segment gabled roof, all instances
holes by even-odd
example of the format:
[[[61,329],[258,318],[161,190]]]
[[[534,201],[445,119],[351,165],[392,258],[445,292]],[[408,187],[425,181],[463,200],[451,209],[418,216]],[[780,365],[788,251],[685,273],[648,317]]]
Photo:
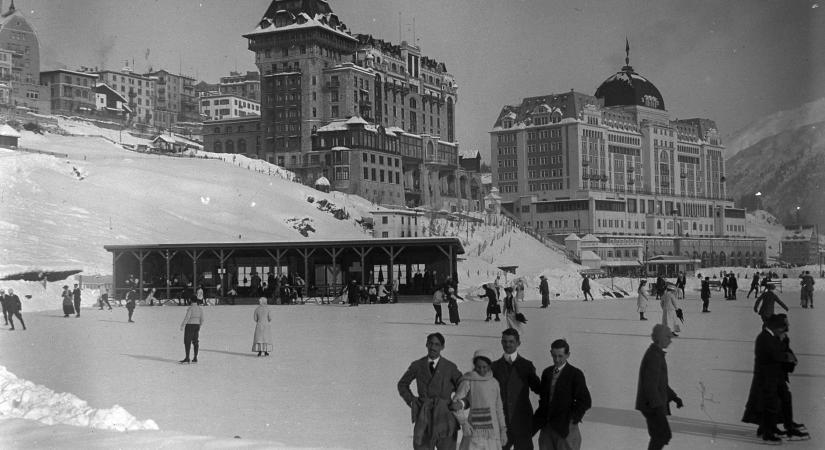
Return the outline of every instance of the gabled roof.
[[[581,237],[580,239],[575,233],[571,233],[571,234],[567,236],[564,240],[565,242],[570,241],[581,241]]]
[[[0,136],[21,138],[21,134],[13,128],[7,124],[3,124],[1,125],[0,126]]]
[[[585,242],[600,242],[600,240],[598,238],[591,234],[586,234],[581,240]]]

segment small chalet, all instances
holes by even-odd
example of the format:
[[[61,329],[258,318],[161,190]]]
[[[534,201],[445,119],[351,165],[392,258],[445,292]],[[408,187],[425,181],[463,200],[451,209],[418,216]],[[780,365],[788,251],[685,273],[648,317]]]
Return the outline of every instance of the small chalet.
[[[21,137],[20,133],[13,128],[7,124],[2,124],[4,125],[0,125],[0,147],[17,148],[19,138]]]
[[[203,150],[203,146],[199,143],[174,133],[170,133],[168,134],[161,134],[155,137],[152,142],[152,147],[154,151],[163,152],[168,152],[177,153],[192,149],[193,150]]]

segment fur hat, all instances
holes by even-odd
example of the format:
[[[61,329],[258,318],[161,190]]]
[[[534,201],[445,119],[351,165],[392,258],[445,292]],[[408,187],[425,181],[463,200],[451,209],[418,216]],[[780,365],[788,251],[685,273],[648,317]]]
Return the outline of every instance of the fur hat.
[[[484,360],[489,364],[491,364],[495,357],[492,351],[484,349],[480,349],[474,352],[473,359],[473,363],[475,363],[476,359],[480,358]]]

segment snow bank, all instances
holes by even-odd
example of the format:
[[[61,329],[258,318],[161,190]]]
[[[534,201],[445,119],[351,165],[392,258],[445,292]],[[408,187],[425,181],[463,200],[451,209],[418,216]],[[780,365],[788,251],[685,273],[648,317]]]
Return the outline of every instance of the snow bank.
[[[46,387],[19,378],[0,365],[0,416],[35,420],[48,425],[63,424],[117,431],[158,430],[157,424],[151,420],[140,421],[118,405],[108,409],[98,409],[90,407],[86,402],[69,393],[57,393]]]

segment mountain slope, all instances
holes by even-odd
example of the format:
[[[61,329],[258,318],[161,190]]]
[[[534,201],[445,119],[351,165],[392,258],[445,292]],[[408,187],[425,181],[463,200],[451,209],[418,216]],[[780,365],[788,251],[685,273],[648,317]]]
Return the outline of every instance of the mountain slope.
[[[780,111],[766,116],[750,124],[745,128],[738,131],[726,144],[726,158],[730,159],[741,151],[756,144],[760,141],[788,130],[794,129],[819,122],[825,121],[825,98],[823,98],[803,105],[793,110]]]
[[[784,224],[797,224],[797,219],[803,224],[825,224],[825,196],[820,194],[825,191],[825,120],[819,122],[784,130],[765,138],[741,151],[726,162],[728,183],[728,194],[735,199],[737,203],[749,209],[757,208],[755,193],[761,192],[760,207],[772,213]],[[801,207],[797,218],[796,206]]]

